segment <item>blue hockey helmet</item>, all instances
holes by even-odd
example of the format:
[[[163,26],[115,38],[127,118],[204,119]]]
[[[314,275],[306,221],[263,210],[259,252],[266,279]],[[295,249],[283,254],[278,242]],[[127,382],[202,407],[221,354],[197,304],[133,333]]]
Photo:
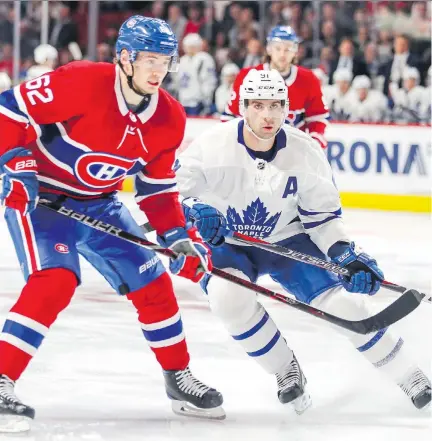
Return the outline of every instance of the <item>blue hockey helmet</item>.
[[[292,27],[288,26],[277,26],[272,28],[268,34],[267,39],[267,43],[276,42],[280,42],[290,41],[295,44],[295,49],[297,49],[300,42],[300,40],[295,32]]]
[[[118,38],[116,44],[116,52],[118,59],[122,50],[125,49],[129,52],[129,59],[132,64],[135,61],[138,53],[142,51],[155,53],[170,56],[171,60],[168,70],[171,72],[178,70],[178,42],[176,36],[169,25],[164,20],[146,17],[139,15],[134,15],[127,20],[121,25]]]

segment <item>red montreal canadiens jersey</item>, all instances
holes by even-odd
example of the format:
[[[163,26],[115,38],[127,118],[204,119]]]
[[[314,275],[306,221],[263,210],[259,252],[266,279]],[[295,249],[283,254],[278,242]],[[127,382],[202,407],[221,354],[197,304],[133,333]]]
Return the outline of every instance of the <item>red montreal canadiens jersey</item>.
[[[176,226],[183,226],[185,222],[178,198],[174,168],[175,151],[183,139],[186,119],[182,106],[164,90],[149,96],[147,108],[136,114],[129,111],[121,91],[119,68],[111,63],[74,62],[35,79],[22,84],[0,95],[0,156],[7,150],[23,146],[31,150],[38,163],[40,191],[63,194],[80,199],[93,198],[119,189],[124,178],[129,175],[136,175],[137,201],[159,233]]]
[[[307,133],[320,143],[324,149],[327,145],[324,135],[325,129],[328,123],[329,112],[323,100],[323,96],[320,83],[318,79],[311,70],[298,66],[292,65],[290,74],[285,80],[288,89],[289,103],[289,110],[287,118],[287,123]],[[228,103],[225,113],[220,119],[227,120],[240,115],[239,108],[239,93],[240,87],[246,75],[251,69],[262,70],[268,70],[270,66],[266,63],[253,67],[241,69],[235,80],[233,85],[231,99]]]

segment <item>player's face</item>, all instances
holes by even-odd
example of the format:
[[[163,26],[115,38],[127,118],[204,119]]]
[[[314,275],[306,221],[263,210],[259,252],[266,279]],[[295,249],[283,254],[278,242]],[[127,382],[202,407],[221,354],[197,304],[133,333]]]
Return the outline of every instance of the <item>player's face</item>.
[[[276,68],[280,72],[286,72],[289,68],[297,52],[298,45],[296,43],[289,41],[275,41],[268,44],[267,49],[268,54],[270,57],[272,66]]]
[[[257,136],[264,139],[270,139],[276,135],[284,119],[284,110],[280,100],[250,100],[245,113],[245,117],[249,125]]]
[[[134,74],[133,79],[136,85],[141,90],[145,93],[152,94],[157,92],[162,82],[168,71],[170,63],[170,56],[167,56],[155,53],[147,52],[142,52],[138,54],[134,64]]]

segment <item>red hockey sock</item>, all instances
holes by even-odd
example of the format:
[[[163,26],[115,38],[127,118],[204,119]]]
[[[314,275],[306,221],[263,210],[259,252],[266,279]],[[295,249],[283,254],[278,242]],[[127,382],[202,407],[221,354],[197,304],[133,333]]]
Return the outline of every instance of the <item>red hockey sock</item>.
[[[181,318],[176,298],[175,297],[171,280],[168,274],[164,273],[154,281],[139,290],[127,295],[127,298],[132,301],[138,312],[139,320],[143,333],[162,368],[165,370],[180,370],[186,368],[189,363],[189,357]]]
[[[13,380],[17,380],[25,369],[45,337],[49,328],[56,319],[58,314],[69,304],[77,285],[77,279],[74,273],[68,270],[59,268],[36,271],[29,278],[18,300],[9,313],[0,336],[0,373],[6,375]]]

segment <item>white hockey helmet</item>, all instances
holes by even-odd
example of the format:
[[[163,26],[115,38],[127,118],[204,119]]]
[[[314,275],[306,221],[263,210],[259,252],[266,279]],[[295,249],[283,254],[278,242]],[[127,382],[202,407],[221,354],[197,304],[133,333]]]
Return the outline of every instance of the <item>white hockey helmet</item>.
[[[11,79],[7,73],[5,72],[0,72],[0,90],[7,90],[11,88],[12,84]]]
[[[420,82],[420,76],[419,72],[417,68],[408,66],[408,67],[405,68],[402,75],[404,80],[411,79],[415,79],[417,84]]]
[[[224,65],[221,71],[221,76],[224,77],[231,75],[236,75],[238,74],[240,70],[238,66],[234,63],[228,63]]]
[[[244,79],[239,91],[239,107],[240,113],[243,117],[247,105],[246,101],[251,99],[268,100],[281,100],[283,107],[284,107],[285,119],[288,111],[289,102],[288,95],[288,90],[284,80],[278,71],[274,69],[270,70],[261,70],[251,69]]]
[[[58,56],[58,52],[56,48],[48,44],[42,44],[38,46],[37,46],[34,51],[34,59],[37,64],[42,64],[49,60],[57,60]]]
[[[353,76],[352,71],[346,68],[339,68],[334,72],[333,77],[334,82],[344,81],[348,82],[352,82]]]
[[[183,48],[192,47],[197,47],[201,48],[203,43],[203,41],[200,35],[196,33],[190,33],[185,36],[182,42]]]
[[[370,89],[371,87],[371,80],[365,75],[359,75],[354,78],[352,82],[352,88],[356,90],[361,89]]]

